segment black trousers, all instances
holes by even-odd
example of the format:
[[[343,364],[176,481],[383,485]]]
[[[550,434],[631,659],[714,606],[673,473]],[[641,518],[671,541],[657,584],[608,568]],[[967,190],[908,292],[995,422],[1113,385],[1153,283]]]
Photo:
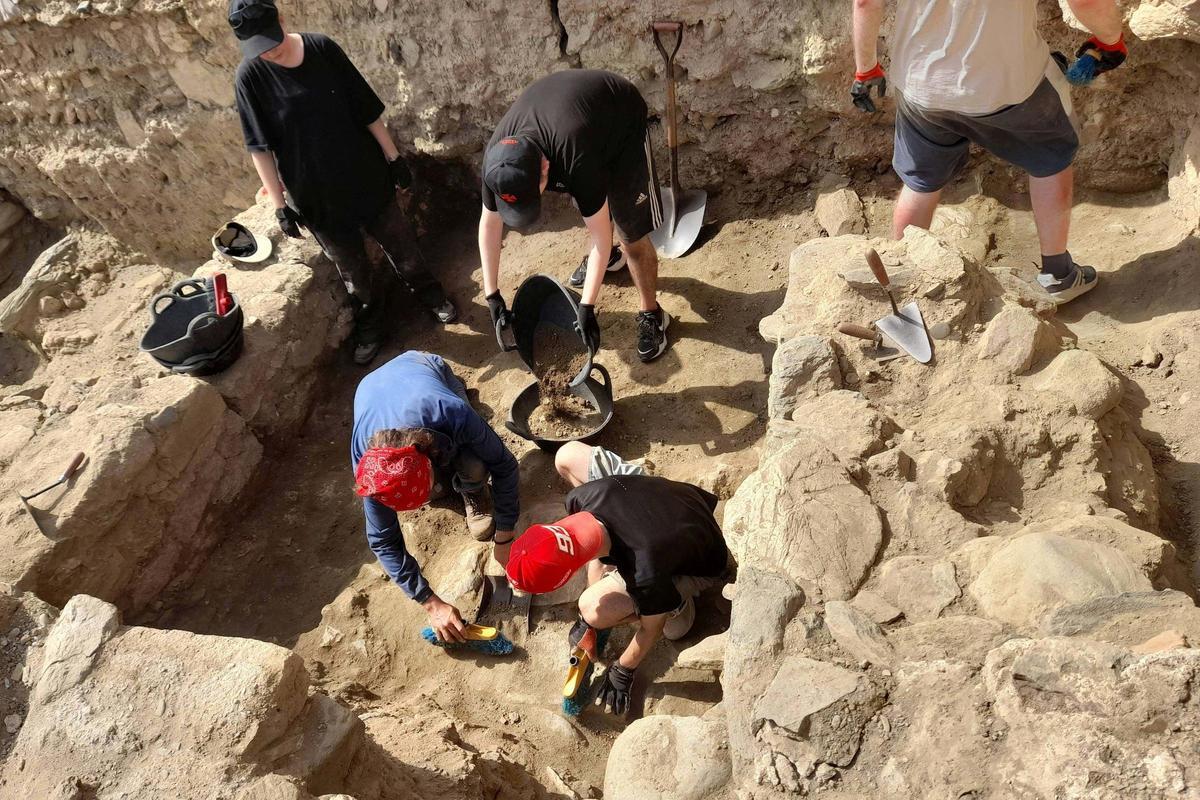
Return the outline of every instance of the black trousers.
[[[440,306],[447,300],[444,289],[428,269],[417,246],[415,230],[394,198],[386,204],[374,219],[356,229],[311,231],[328,256],[335,262],[351,296],[357,301],[355,335],[359,342],[372,343],[385,338],[384,320],[390,273],[398,277],[414,295],[421,306],[431,310]],[[382,263],[378,269],[372,266],[366,252],[364,235],[368,235],[380,245],[392,269]]]

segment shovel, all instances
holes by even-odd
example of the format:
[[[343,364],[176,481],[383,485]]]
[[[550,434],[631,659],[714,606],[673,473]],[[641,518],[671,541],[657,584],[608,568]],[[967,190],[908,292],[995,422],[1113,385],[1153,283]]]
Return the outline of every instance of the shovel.
[[[870,357],[881,363],[902,357],[904,353],[892,345],[890,338],[885,345],[882,333],[875,329],[852,323],[841,323],[836,327],[840,333],[872,342],[874,349],[869,352]]]
[[[876,279],[887,294],[893,313],[875,322],[875,327],[885,334],[898,346],[920,363],[928,363],[932,358],[932,346],[920,311],[915,301],[911,302],[902,308],[897,308],[890,286],[890,281],[883,263],[878,253],[873,249],[869,249],[866,256],[869,265]]]
[[[38,496],[69,481],[77,471],[85,459],[85,453],[79,452],[74,457],[62,474],[52,483],[39,490],[28,495],[18,494],[19,499],[32,518],[42,534],[49,536],[42,527],[35,508],[28,502]]]
[[[662,204],[662,223],[649,235],[658,255],[664,258],[677,258],[687,252],[696,241],[703,221],[707,198],[706,190],[685,190],[680,183],[678,168],[678,141],[674,58],[683,40],[683,23],[676,21],[651,23],[655,45],[664,58],[667,83],[667,141],[670,154],[671,188],[661,188]],[[660,39],[660,33],[675,33],[674,46],[669,52]]]

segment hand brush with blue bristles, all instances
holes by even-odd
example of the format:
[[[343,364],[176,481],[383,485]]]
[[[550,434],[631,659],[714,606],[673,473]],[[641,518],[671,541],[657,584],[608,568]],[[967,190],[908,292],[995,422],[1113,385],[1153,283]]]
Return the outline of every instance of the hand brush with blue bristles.
[[[428,642],[436,646],[450,648],[468,648],[487,655],[507,655],[513,652],[514,646],[512,642],[495,628],[467,623],[463,632],[466,642],[441,642],[431,627],[424,628],[421,633],[422,637]]]

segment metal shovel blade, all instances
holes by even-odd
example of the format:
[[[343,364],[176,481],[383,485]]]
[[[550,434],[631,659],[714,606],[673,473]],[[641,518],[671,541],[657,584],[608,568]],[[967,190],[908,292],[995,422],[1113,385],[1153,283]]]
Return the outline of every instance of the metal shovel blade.
[[[920,363],[929,363],[932,358],[932,346],[919,309],[915,301],[899,309],[897,314],[888,315],[876,322],[876,327],[895,343]]]
[[[649,235],[658,255],[663,258],[677,258],[685,254],[694,244],[702,227],[707,199],[707,191],[698,189],[684,190],[676,199],[674,187],[662,187],[663,223]]]

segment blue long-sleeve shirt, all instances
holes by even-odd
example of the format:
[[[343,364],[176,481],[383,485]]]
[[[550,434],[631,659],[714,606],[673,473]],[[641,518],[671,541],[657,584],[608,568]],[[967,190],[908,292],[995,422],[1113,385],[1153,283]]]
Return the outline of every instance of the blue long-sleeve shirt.
[[[440,355],[409,350],[365,376],[356,389],[351,447],[352,469],[356,469],[372,434],[385,429],[422,428],[432,432],[437,442],[439,461],[446,462],[453,458],[460,448],[468,448],[487,466],[492,478],[496,530],[513,530],[519,514],[517,462],[494,431],[456,390],[460,384]],[[432,593],[416,559],[406,548],[397,513],[374,499],[364,498],[367,542],[393,581],[413,600],[424,603]]]

